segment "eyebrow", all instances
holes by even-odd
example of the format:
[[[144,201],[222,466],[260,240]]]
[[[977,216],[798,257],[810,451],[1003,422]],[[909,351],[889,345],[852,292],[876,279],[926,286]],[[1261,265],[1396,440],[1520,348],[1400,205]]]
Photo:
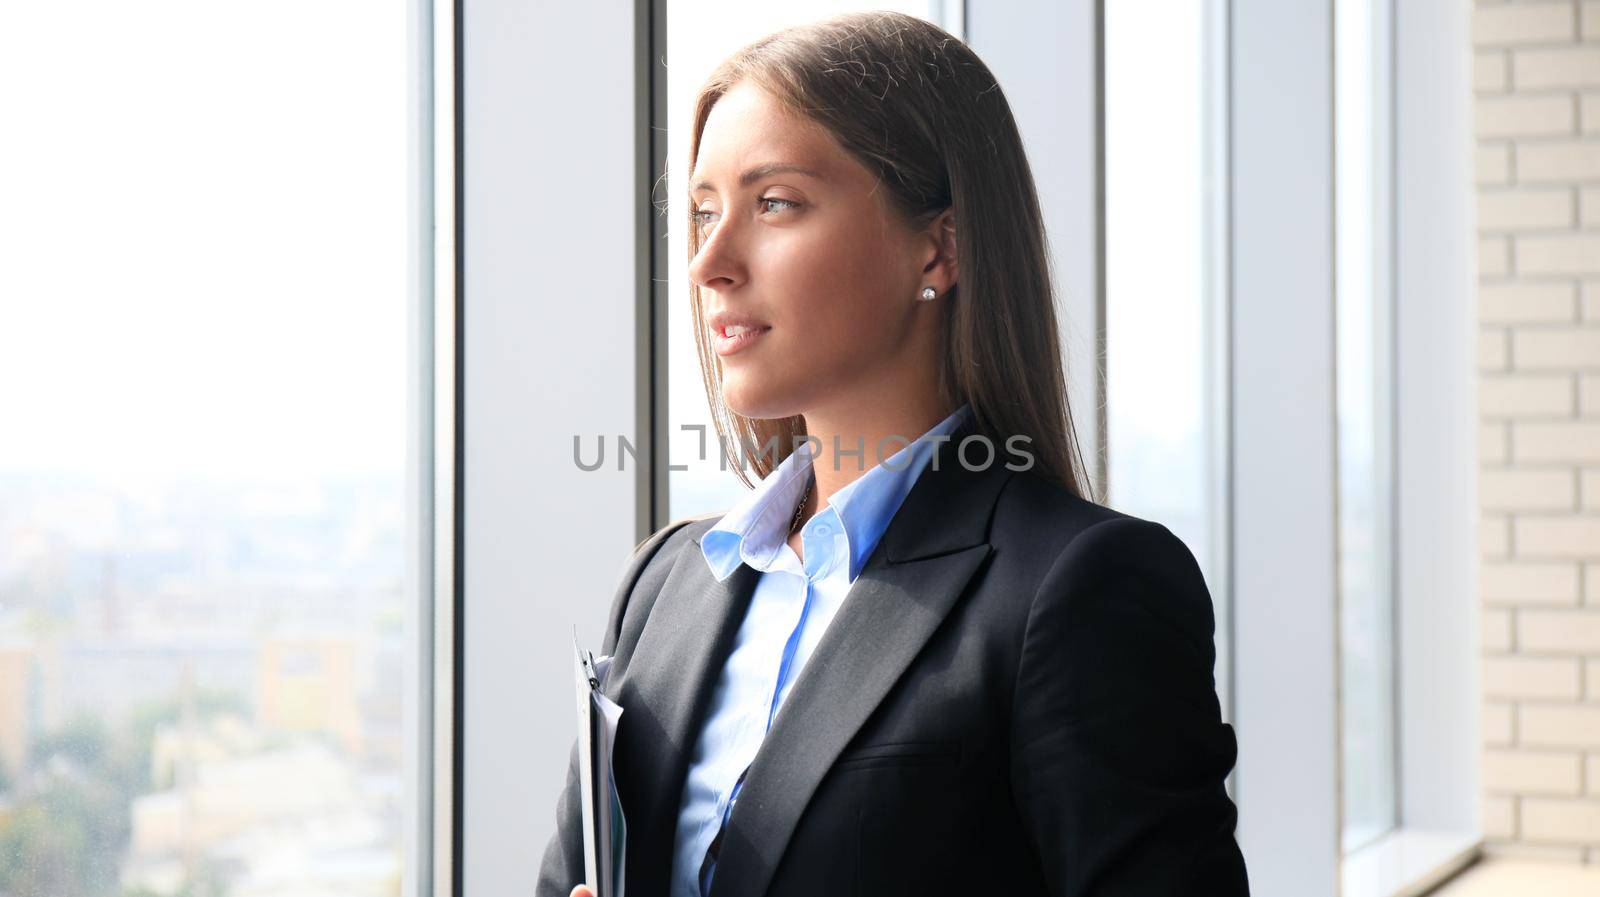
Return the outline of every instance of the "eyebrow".
[[[782,163],[771,163],[749,169],[739,176],[738,182],[740,187],[746,187],[759,180],[776,174],[789,173],[798,174],[821,180],[823,176],[815,171],[796,164]],[[708,190],[714,187],[709,181],[701,180],[691,186],[691,191]]]

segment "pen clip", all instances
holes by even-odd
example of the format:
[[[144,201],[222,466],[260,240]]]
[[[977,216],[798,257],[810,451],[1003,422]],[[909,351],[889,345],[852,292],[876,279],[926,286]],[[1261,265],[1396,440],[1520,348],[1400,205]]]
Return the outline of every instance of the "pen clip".
[[[577,627],[574,625],[574,643],[584,674],[592,689],[599,689],[598,673],[595,667],[592,653],[582,648],[577,636]]]

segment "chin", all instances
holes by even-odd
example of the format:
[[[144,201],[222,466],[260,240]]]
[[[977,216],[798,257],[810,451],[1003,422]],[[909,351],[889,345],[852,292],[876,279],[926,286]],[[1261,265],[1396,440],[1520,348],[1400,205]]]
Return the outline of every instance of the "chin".
[[[794,391],[776,387],[770,383],[748,382],[757,379],[742,373],[729,376],[725,369],[722,391],[723,400],[729,410],[746,418],[759,419],[778,419],[791,417],[802,413],[803,409]]]

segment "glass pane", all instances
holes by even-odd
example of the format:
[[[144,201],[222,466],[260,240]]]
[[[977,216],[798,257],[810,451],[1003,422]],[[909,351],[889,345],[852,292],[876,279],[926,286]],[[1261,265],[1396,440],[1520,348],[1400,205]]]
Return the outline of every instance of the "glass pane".
[[[1214,75],[1219,54],[1218,7],[1208,0],[1191,0],[1162,7],[1163,28],[1148,28],[1148,11],[1137,4],[1104,4],[1107,480],[1109,503],[1118,510],[1164,524],[1186,542],[1201,566],[1217,604],[1218,687],[1225,714],[1229,702],[1225,567],[1222,562],[1226,529],[1226,420],[1225,337],[1224,230],[1219,224],[1226,198],[1222,183],[1220,80]]]
[[[1336,304],[1341,694],[1343,773],[1343,847],[1348,853],[1395,827],[1396,819],[1393,600],[1389,544],[1391,515],[1388,347],[1391,306],[1387,265],[1384,128],[1387,112],[1381,99],[1387,61],[1379,23],[1388,17],[1378,9],[1379,0],[1336,3]]]
[[[0,116],[8,125],[0,153],[0,400],[6,438],[0,440],[0,893],[16,895],[398,895],[405,753],[413,748],[400,723],[408,646],[402,637],[407,304],[407,6],[393,3],[137,4],[103,1],[7,5],[0,28]]]
[[[893,2],[865,2],[861,0],[799,0],[778,4],[749,3],[742,0],[704,0],[691,4],[668,4],[668,116],[667,195],[669,211],[657,224],[668,229],[669,259],[668,369],[670,463],[687,468],[669,473],[669,519],[725,510],[747,491],[728,462],[724,470],[695,352],[690,304],[684,198],[688,193],[686,164],[695,95],[716,65],[743,45],[778,29],[852,11],[885,9],[917,16],[938,23],[960,15],[960,3],[943,0],[897,0]]]

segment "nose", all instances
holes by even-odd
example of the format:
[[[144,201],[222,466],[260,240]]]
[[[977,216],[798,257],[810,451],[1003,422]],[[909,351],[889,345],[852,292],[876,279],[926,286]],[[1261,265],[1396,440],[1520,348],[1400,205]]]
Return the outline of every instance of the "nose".
[[[726,291],[734,288],[743,283],[746,277],[737,231],[730,221],[719,221],[702,240],[698,250],[689,263],[688,274],[692,281],[703,289]]]

